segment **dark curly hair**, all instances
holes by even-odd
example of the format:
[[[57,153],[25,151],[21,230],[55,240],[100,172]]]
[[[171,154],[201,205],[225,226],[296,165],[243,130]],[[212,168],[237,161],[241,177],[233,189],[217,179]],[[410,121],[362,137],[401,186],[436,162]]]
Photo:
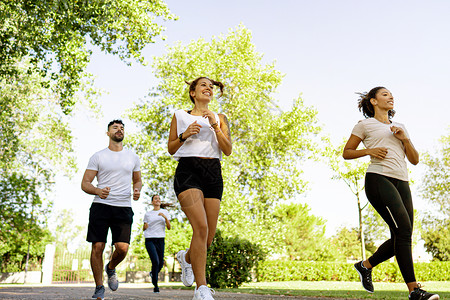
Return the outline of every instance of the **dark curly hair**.
[[[122,120],[118,119],[115,119],[108,123],[108,126],[107,127],[109,132],[110,125],[111,126],[114,124],[121,124],[122,126],[126,126],[125,125]]]
[[[360,112],[361,110],[365,118],[374,117],[375,112],[372,104],[369,99],[375,98],[378,91],[382,89],[386,89],[386,88],[382,86],[377,86],[379,87],[372,88],[369,92],[363,93],[357,93],[360,97],[358,100],[358,107]],[[395,110],[389,110],[388,113],[388,118],[391,119],[395,114]]]
[[[219,98],[223,93],[224,86],[221,82],[213,80],[207,77],[198,77],[198,78],[194,80],[191,82],[185,81],[185,83],[189,85],[189,96],[192,102],[195,104],[195,102],[193,98],[190,94],[191,91],[195,91],[195,89],[197,85],[199,80],[204,79],[210,80],[212,84],[219,87],[220,89],[220,93]]]

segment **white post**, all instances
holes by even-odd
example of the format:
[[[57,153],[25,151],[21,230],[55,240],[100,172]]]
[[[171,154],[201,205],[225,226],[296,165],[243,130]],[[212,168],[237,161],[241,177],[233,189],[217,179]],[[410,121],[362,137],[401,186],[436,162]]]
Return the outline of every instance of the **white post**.
[[[55,244],[47,244],[45,248],[45,253],[42,266],[42,283],[45,284],[51,284],[52,282],[53,270],[55,251],[56,249]]]

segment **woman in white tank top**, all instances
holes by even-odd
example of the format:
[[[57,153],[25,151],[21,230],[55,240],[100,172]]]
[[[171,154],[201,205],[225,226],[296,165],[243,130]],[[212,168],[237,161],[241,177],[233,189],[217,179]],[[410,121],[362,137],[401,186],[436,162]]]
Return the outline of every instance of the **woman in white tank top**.
[[[223,93],[223,84],[205,77],[200,77],[190,83],[189,96],[194,105],[193,109],[189,111],[179,110],[175,112],[171,124],[167,151],[179,161],[174,180],[174,187],[182,209],[188,218],[193,229],[191,244],[189,249],[178,252],[177,258],[182,268],[182,281],[187,286],[191,286],[195,278],[197,288],[194,294],[194,300],[198,299],[213,300],[211,292],[207,286],[205,273],[207,248],[211,245],[216,229],[223,189],[220,161],[223,153],[228,156],[232,151],[232,145],[228,120],[224,114],[218,114],[208,110],[208,105],[213,97],[213,87],[218,86]]]

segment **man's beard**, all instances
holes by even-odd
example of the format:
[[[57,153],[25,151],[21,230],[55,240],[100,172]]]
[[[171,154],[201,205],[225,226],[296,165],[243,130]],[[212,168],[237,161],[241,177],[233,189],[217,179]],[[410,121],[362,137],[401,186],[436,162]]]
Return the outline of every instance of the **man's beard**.
[[[124,135],[123,135],[119,137],[118,137],[115,135],[114,135],[110,138],[115,142],[122,142],[124,138]]]

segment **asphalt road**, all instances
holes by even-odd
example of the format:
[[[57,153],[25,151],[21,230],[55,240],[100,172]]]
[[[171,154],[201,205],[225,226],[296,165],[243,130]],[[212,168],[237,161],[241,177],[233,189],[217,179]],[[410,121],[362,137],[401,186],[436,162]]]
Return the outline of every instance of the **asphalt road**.
[[[94,291],[94,287],[87,285],[51,285],[47,286],[39,285],[5,285],[0,287],[0,299],[31,299],[36,300],[59,299],[75,299],[92,300],[91,297]],[[193,296],[193,290],[177,289],[167,289],[161,288],[160,293],[153,293],[153,289],[148,285],[144,286],[141,284],[121,284],[118,290],[114,292],[107,289],[105,295],[105,300],[121,300],[144,299],[160,300],[175,299],[191,300]],[[287,296],[259,295],[236,293],[217,292],[214,296],[215,300],[227,300],[242,299],[251,300],[255,299],[270,300],[288,300],[292,299],[311,300],[325,299],[330,300],[330,298],[295,297]]]

